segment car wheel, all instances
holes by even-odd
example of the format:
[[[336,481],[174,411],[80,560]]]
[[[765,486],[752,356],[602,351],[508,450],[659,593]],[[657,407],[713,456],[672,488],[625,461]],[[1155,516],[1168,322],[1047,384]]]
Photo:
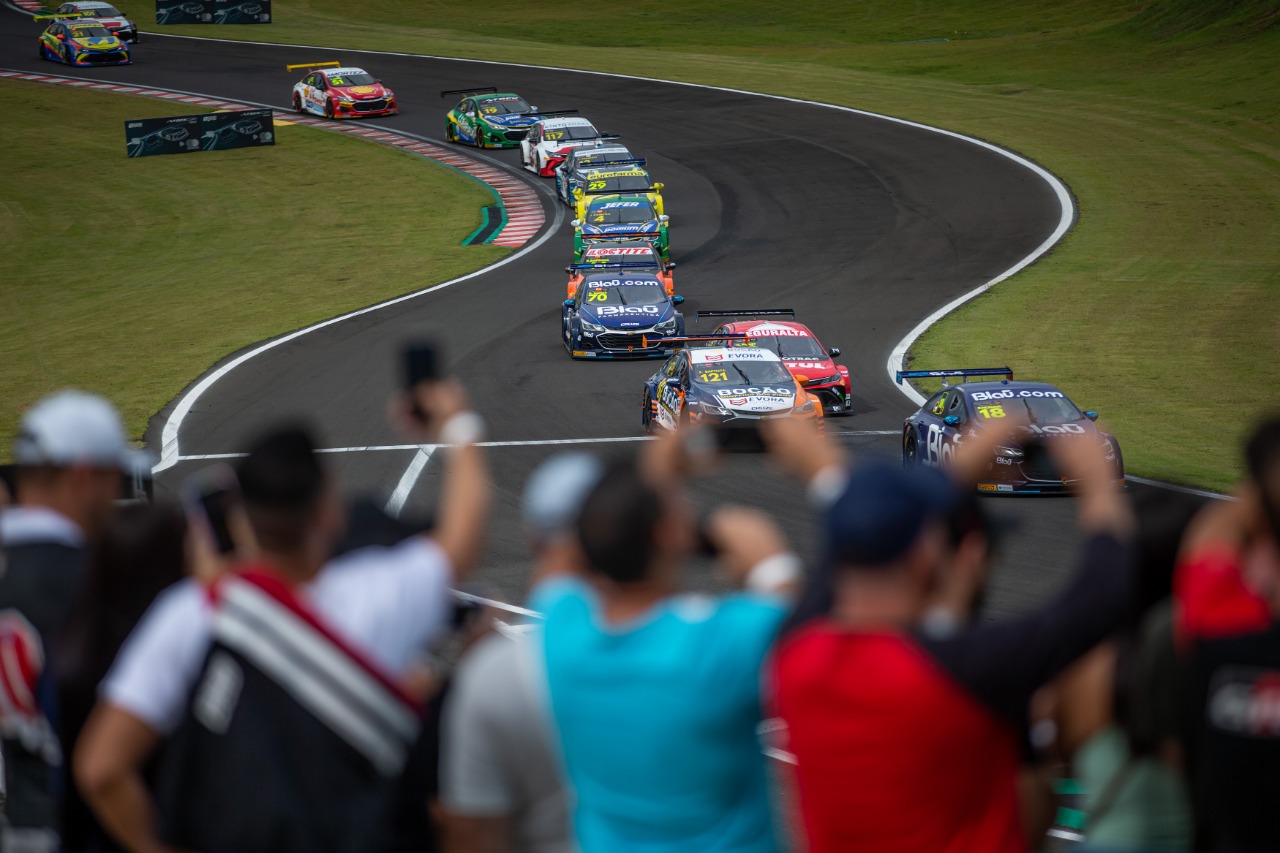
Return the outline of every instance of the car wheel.
[[[43,60],[48,61],[49,57],[45,48],[43,42],[38,40],[37,43],[39,59]]]
[[[295,92],[292,97],[293,110],[297,113],[301,114],[304,110],[300,96]]]
[[[332,99],[325,99],[324,116],[328,119],[336,119]]]
[[[903,453],[903,464],[904,468],[909,468],[919,466],[918,447],[917,439],[914,433],[909,433],[904,440]]]
[[[456,131],[452,122],[446,122],[445,137],[446,141],[452,143],[456,143],[457,141]]]
[[[72,53],[70,47],[64,45],[62,49],[62,58],[64,63],[68,65],[74,65]]]
[[[652,405],[648,387],[646,386],[643,396],[642,413],[642,426],[647,434],[653,435],[654,431],[654,426],[651,415]]]

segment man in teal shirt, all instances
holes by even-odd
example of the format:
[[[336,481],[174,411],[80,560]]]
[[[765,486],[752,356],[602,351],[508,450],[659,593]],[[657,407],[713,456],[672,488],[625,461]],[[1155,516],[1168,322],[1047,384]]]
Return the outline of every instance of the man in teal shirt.
[[[634,463],[614,465],[586,499],[578,534],[589,569],[585,576],[550,578],[535,588],[532,606],[546,615],[544,646],[551,707],[576,803],[575,830],[583,853],[626,853],[630,851],[733,851],[769,853],[778,849],[758,728],[761,718],[760,677],[763,661],[787,609],[786,597],[799,573],[798,562],[767,515],[751,510],[724,507],[710,516],[704,529],[724,569],[747,587],[744,592],[722,596],[679,594],[681,569],[698,541],[694,515],[677,489],[657,490],[637,473]]]

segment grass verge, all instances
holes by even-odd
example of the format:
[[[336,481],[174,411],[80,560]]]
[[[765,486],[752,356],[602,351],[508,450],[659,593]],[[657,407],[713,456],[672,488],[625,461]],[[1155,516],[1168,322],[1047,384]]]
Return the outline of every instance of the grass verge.
[[[498,247],[458,245],[480,222],[480,208],[493,202],[485,188],[445,167],[377,145],[295,125],[278,127],[276,147],[130,159],[125,156],[124,119],[199,111],[179,104],[15,81],[0,81],[0,96],[10,108],[0,128],[0,148],[7,152],[5,189],[0,198],[0,229],[7,249],[0,256],[0,309],[5,331],[0,342],[0,454],[7,456],[21,411],[47,392],[70,385],[101,393],[119,405],[131,436],[140,438],[149,417],[222,356],[262,339],[459,275],[499,258],[509,250]]]
[[[181,34],[403,51],[571,66],[722,85],[845,104],[934,124],[998,142],[1038,160],[1065,179],[1079,200],[1080,223],[1049,258],[953,315],[924,337],[913,351],[915,367],[1008,361],[1026,376],[1057,382],[1081,403],[1097,408],[1124,442],[1128,466],[1137,474],[1222,489],[1239,473],[1239,439],[1255,417],[1276,406],[1268,387],[1280,354],[1280,243],[1272,235],[1280,205],[1280,16],[1268,0],[1071,0],[1047,5],[1029,0],[937,0],[928,4],[875,0],[843,5],[801,0],[782,5],[756,0],[647,0],[625,7],[583,5],[566,21],[563,11],[518,0],[491,0],[481,14],[458,0],[387,0],[375,4],[336,0],[275,0],[272,26],[155,28]],[[504,82],[489,69],[476,69],[483,81],[519,89],[518,71]]]

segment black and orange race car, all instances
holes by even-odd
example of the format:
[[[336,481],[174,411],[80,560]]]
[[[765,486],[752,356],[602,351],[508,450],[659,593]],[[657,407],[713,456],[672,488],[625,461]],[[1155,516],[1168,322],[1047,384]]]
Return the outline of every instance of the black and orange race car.
[[[664,262],[655,248],[647,241],[634,240],[589,244],[585,249],[581,262],[568,266],[564,269],[570,276],[565,297],[573,298],[577,293],[586,273],[607,267],[646,272],[655,276],[661,281],[668,296],[674,295],[674,280],[672,272],[677,265],[673,262]]]
[[[699,323],[705,319],[735,318],[734,322],[722,323],[711,334],[743,334],[747,336],[738,344],[768,348],[778,354],[791,373],[804,382],[806,390],[820,398],[825,415],[852,415],[852,396],[851,381],[848,369],[833,360],[841,354],[839,348],[825,348],[808,327],[794,321],[794,311],[789,309],[738,311],[698,311],[696,316]],[[783,317],[790,318],[781,322],[763,318]]]
[[[1047,493],[1067,491],[1075,484],[1059,474],[1050,455],[1044,451],[1044,442],[1064,436],[1087,436],[1096,440],[1115,467],[1117,479],[1123,481],[1124,465],[1118,440],[1095,423],[1098,412],[1079,409],[1060,389],[1043,382],[1014,381],[1010,367],[896,372],[898,383],[911,379],[940,378],[945,383],[943,389],[930,396],[921,408],[905,420],[902,435],[902,456],[904,465],[947,466],[966,437],[992,425],[1013,420],[1024,438],[996,448],[976,489],[992,493]],[[998,381],[968,382],[969,377],[1004,376]],[[962,384],[945,385],[952,378],[962,378]]]

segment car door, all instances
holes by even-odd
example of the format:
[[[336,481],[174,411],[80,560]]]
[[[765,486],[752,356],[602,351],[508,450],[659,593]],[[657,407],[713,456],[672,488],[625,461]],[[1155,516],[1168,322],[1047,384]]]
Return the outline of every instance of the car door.
[[[688,377],[687,354],[681,351],[672,356],[663,368],[663,377],[659,384],[657,391],[659,423],[672,430],[678,425],[683,408]]]
[[[312,111],[323,115],[325,100],[325,90],[327,85],[323,74],[313,73],[308,77],[305,95],[307,104]]]

